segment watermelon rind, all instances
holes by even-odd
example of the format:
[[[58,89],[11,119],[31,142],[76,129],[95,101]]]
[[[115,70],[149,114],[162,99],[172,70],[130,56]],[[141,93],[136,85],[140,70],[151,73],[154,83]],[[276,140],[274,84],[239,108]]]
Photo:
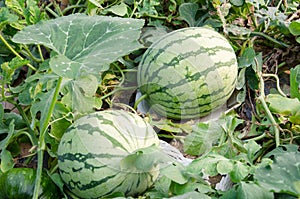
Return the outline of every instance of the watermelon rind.
[[[135,168],[125,170],[121,168],[120,162],[129,155],[141,149],[153,146],[159,146],[160,142],[155,131],[147,122],[137,115],[123,110],[105,110],[86,115],[75,121],[67,130],[62,137],[58,149],[58,166],[62,179],[70,191],[82,198],[98,198],[117,193],[121,193],[127,196],[132,196],[142,193],[153,185],[159,174],[159,166],[155,165],[148,171],[140,171]]]
[[[143,55],[138,68],[137,78],[139,90],[143,95],[147,95],[146,101],[154,111],[160,115],[174,119],[188,119],[202,117],[211,113],[211,111],[224,105],[234,91],[237,80],[238,67],[235,53],[232,47],[225,37],[219,33],[209,28],[200,27],[182,28],[181,29],[168,33],[150,46]]]

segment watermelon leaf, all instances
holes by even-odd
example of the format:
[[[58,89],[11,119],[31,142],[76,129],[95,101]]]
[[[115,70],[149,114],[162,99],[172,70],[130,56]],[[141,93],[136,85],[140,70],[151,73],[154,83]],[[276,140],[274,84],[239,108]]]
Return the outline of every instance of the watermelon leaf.
[[[184,168],[181,164],[173,162],[174,163],[170,163],[165,167],[161,169],[161,175],[165,176],[170,179],[174,182],[179,183],[177,184],[182,184],[186,183],[188,179],[183,175],[183,172]]]
[[[26,27],[15,35],[12,40],[17,43],[30,44],[42,44],[56,52],[57,54],[50,63],[51,69],[57,74],[63,77],[74,78],[83,72],[96,74],[100,72],[108,69],[110,63],[115,61],[122,56],[128,54],[142,46],[137,41],[139,37],[141,28],[144,24],[143,20],[107,17],[105,16],[95,16],[91,17],[83,14],[74,14],[47,21]]]
[[[152,145],[152,146],[144,148],[139,149],[121,160],[120,165],[122,170],[131,171],[136,172],[134,171],[141,172],[148,172],[154,168],[157,164],[161,156],[160,157],[160,152],[156,145]]]
[[[126,16],[124,15],[128,14],[128,6],[123,2],[119,3],[121,4],[114,5],[107,9],[106,11],[111,12],[118,16]]]
[[[241,143],[233,134],[237,126],[243,122],[242,120],[237,118],[233,115],[221,116],[217,121],[211,121],[207,123],[203,123],[201,122],[196,125],[191,133],[186,136],[184,144],[184,148],[185,152],[191,155],[200,155],[209,152],[216,143],[218,142],[222,135],[228,135],[231,144],[233,144],[237,147],[243,148]]]
[[[280,154],[279,150],[275,149],[275,153],[272,151],[270,155],[272,154],[273,158],[273,163],[264,167],[261,167],[256,170],[254,174],[254,178],[258,181],[259,185],[267,189],[276,193],[286,193],[298,197],[300,196],[299,184],[300,180],[300,164],[299,166],[300,158],[300,154],[298,150],[292,151],[291,152],[292,146],[286,151],[283,150]]]
[[[10,62],[5,62],[1,64],[1,71],[2,69],[0,76],[1,77],[0,82],[5,81],[3,82],[8,83],[12,80],[15,73],[17,69],[29,63],[29,60],[25,60],[18,57],[14,57]]]
[[[243,5],[245,2],[245,0],[230,0],[230,4],[231,2],[234,6],[238,6],[238,7]]]
[[[247,67],[251,65],[253,62],[256,55],[254,49],[251,47],[249,47],[245,49],[241,57],[238,58],[238,66],[241,68]]]
[[[248,182],[241,182],[238,187],[237,191],[237,195],[236,198],[253,199],[261,198],[268,199],[273,199],[274,197],[273,193],[258,185],[252,182],[246,183]]]
[[[194,179],[189,179],[186,183],[182,184],[176,183],[172,183],[170,189],[174,195],[176,195],[181,196],[191,192],[198,191],[194,193],[199,193],[203,194],[203,197],[199,197],[202,198],[204,197],[206,193],[210,193],[214,192],[214,191],[211,186],[206,183],[203,179],[199,181]]]
[[[291,22],[289,26],[289,30],[291,33],[292,34],[296,36],[300,35],[300,22],[296,21],[292,21],[294,22]]]
[[[191,155],[198,155],[203,154],[207,152],[212,148],[213,144],[217,142],[221,136],[221,135],[223,131],[220,124],[217,122],[212,122],[208,123],[200,123],[196,125],[193,129],[192,133],[188,134],[185,139],[184,144],[184,148],[185,152]]]
[[[0,154],[1,154],[1,171],[4,172],[5,172],[13,168],[15,164],[13,160],[13,156],[12,156],[11,152],[6,149],[3,149]]]
[[[195,18],[199,7],[198,4],[194,3],[184,3],[180,5],[179,9],[180,17],[188,23],[190,27],[192,27],[196,26],[197,22]]]
[[[5,7],[1,7],[0,12],[0,30],[2,31],[6,25],[14,22],[18,20],[18,17],[14,14],[10,13],[8,9]]]
[[[85,113],[90,112],[95,108],[99,108],[99,102],[100,104],[99,99],[94,96],[98,87],[98,82],[97,78],[93,75],[86,75],[71,80],[66,82],[62,91],[64,95],[62,99],[62,103],[72,110],[73,113]]]
[[[269,158],[273,156],[279,156],[286,152],[293,152],[297,151],[299,146],[298,145],[290,144],[288,145],[282,145],[274,149],[265,156],[265,157],[269,157]]]
[[[54,121],[52,121],[50,132],[51,136],[52,137],[56,138],[58,140],[60,139],[66,130],[71,124],[73,119],[73,115],[70,111],[65,105],[60,102],[58,102],[55,104],[55,108],[54,108],[52,117],[54,118]]]
[[[289,121],[294,124],[300,124],[300,100],[299,102],[298,98],[290,98],[284,97],[278,94],[269,94],[267,98],[267,102],[269,103],[269,107],[271,111],[271,112],[275,113],[280,114],[283,116],[284,116],[288,117]],[[285,104],[285,106],[282,106],[282,104]]]
[[[4,130],[6,126],[3,121],[4,117],[4,108],[2,103],[0,103],[0,130],[1,128],[0,134],[1,134],[3,130]]]
[[[245,178],[250,172],[250,168],[249,167],[246,163],[238,161],[235,161],[235,163],[232,170],[229,174],[232,181],[235,182],[239,182]]]
[[[291,97],[298,98],[300,101],[300,94],[299,90],[300,80],[300,65],[297,65],[297,66],[291,69],[290,70],[290,91]]]

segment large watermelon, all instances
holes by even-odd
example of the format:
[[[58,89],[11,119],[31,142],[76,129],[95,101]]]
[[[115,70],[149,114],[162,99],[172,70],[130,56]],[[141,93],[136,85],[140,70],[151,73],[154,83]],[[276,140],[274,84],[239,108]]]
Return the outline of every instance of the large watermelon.
[[[237,79],[238,66],[235,53],[228,41],[219,33],[211,29],[200,27],[195,27],[191,28],[185,28],[174,31],[167,34],[151,45],[143,55],[142,59],[138,68],[138,85],[142,94],[147,96],[146,101],[151,106],[150,108],[161,115],[175,119],[186,119],[195,118],[207,115],[213,110],[225,104],[228,99],[234,90]]]
[[[156,164],[152,165],[148,168],[139,168],[139,165],[135,165],[134,152],[154,146],[159,146],[159,140],[154,130],[150,125],[137,115],[121,110],[107,110],[90,114],[79,119],[67,129],[62,138],[58,150],[58,164],[61,176],[66,185],[73,193],[82,198],[98,198],[120,192],[126,195],[132,196],[143,192],[153,184],[159,174],[159,169]]]

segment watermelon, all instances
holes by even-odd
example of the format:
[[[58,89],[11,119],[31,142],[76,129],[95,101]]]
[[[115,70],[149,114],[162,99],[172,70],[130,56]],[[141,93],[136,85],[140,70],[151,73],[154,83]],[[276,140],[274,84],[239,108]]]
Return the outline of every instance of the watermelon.
[[[237,61],[235,53],[229,42],[220,34],[212,29],[201,27],[182,28],[181,29],[168,33],[150,46],[143,55],[138,68],[137,80],[140,92],[146,97],[145,99],[150,108],[159,114],[174,119],[188,119],[200,117],[207,115],[220,106],[224,105],[234,91],[238,72]]]
[[[33,194],[34,190],[36,175],[36,169],[30,168],[13,168],[1,174],[0,175],[0,199],[28,199],[33,198]],[[62,198],[60,190],[52,180],[44,169],[41,176],[40,175],[41,180],[41,184],[38,195],[38,199],[55,199]]]
[[[147,168],[139,168],[139,165],[135,165],[134,155],[136,151],[154,146],[158,147],[160,143],[158,138],[152,127],[138,115],[121,110],[106,110],[89,114],[78,119],[68,128],[62,137],[58,149],[58,165],[62,179],[70,191],[81,198],[98,198],[107,196],[118,193],[121,193],[126,196],[132,196],[142,193],[153,185],[159,174],[159,170],[158,165],[154,164]],[[137,157],[141,154],[137,152]]]

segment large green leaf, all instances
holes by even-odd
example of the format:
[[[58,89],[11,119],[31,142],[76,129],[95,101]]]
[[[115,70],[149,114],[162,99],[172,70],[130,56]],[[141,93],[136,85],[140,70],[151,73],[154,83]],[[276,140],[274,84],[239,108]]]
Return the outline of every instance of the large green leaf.
[[[64,95],[62,99],[62,103],[72,110],[72,112],[79,113],[85,113],[90,112],[95,108],[101,108],[101,103],[99,106],[99,100],[93,95],[95,94],[98,87],[98,81],[96,77],[92,75],[85,75],[87,76],[82,76],[66,82],[62,91]]]
[[[73,78],[77,77],[80,73],[85,72],[95,74],[108,69],[108,65],[122,56],[126,55],[142,46],[137,41],[139,37],[141,28],[144,24],[143,20],[124,18],[101,16],[89,16],[82,14],[74,14],[42,22],[35,25],[25,27],[22,31],[18,32],[13,38],[13,41],[17,43],[30,44],[41,44],[51,49],[57,53],[50,62],[51,69],[57,74],[64,77]]]
[[[249,182],[240,181],[242,182],[238,183],[232,188],[228,191],[227,191],[220,197],[218,198],[223,199],[241,198],[244,199],[272,199],[274,198],[274,194],[271,192],[258,185],[251,181]]]
[[[284,97],[278,94],[269,94],[267,98],[267,102],[269,103],[269,107],[271,111],[271,112],[280,114],[288,117],[290,122],[291,122],[294,124],[300,124],[300,102],[298,98],[290,98]],[[283,105],[284,103],[284,107]]]
[[[261,187],[256,184],[252,182],[241,182],[240,185],[237,190],[237,198],[250,199],[256,199],[260,198],[267,199],[273,199],[274,197],[272,192],[270,192],[262,187]]]
[[[300,195],[300,155],[299,151],[295,147],[296,151],[291,151],[289,150],[281,152],[277,150],[275,153],[271,152],[274,156],[274,162],[268,166],[259,168],[255,172],[254,177],[257,179],[259,184],[266,189],[279,193],[285,193],[293,195],[299,197]]]
[[[218,122],[214,121],[215,122],[205,123],[200,123],[196,125],[193,129],[192,133],[187,135],[185,139],[184,145],[184,149],[186,153],[193,155],[200,155],[208,152],[217,141],[218,141],[222,134],[223,130],[221,126]]]
[[[197,26],[196,15],[199,8],[198,4],[194,3],[182,3],[179,8],[180,18],[181,18],[186,21],[189,25],[191,27]]]

